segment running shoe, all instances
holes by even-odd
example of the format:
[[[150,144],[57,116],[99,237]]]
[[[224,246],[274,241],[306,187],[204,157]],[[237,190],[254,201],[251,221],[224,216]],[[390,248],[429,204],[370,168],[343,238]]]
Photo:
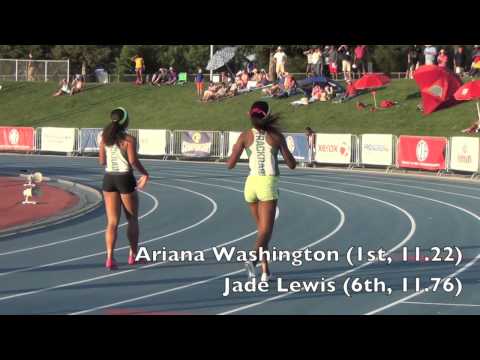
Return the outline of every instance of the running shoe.
[[[118,268],[116,261],[112,259],[107,259],[105,267],[110,271],[117,270]]]
[[[256,269],[253,263],[251,262],[246,262],[245,264],[245,268],[248,274],[248,278],[251,279],[257,278]]]
[[[135,265],[136,263],[135,257],[131,255],[129,255],[128,262],[129,265]]]
[[[273,276],[271,274],[263,273],[261,277],[261,282],[268,282],[266,283],[273,281]]]

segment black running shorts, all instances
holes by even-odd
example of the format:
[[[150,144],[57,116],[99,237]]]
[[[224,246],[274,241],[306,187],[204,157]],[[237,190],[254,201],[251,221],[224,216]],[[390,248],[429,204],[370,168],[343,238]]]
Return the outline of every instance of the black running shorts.
[[[106,173],[104,177],[103,184],[103,191],[108,192],[116,192],[122,194],[130,194],[136,191],[137,182],[132,172],[128,173],[117,174],[113,173]]]

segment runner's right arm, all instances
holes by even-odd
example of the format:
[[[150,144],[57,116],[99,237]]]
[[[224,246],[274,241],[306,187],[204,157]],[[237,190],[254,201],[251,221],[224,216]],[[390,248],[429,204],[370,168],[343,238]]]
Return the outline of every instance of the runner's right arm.
[[[138,188],[143,189],[149,179],[149,174],[142,164],[138,158],[137,150],[137,143],[135,137],[127,137],[127,146],[128,160],[132,167],[136,168],[142,175],[138,182]]]
[[[105,166],[106,164],[106,158],[105,147],[103,141],[101,141],[99,145],[99,163],[101,166]]]

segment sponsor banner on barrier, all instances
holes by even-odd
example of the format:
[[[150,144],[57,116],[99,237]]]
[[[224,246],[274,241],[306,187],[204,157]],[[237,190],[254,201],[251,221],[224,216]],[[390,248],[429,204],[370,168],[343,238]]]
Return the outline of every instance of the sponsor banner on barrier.
[[[186,131],[183,132],[181,137],[182,143],[182,155],[189,157],[209,157],[211,153],[213,140],[213,132]]]
[[[452,137],[451,141],[450,160],[450,169],[455,170],[468,172],[472,172],[474,173],[479,172],[479,167],[480,143],[480,139],[478,138],[456,137]]]
[[[402,168],[421,169],[419,170],[437,171],[444,170],[447,168],[446,155],[446,151],[448,142],[447,138],[435,137],[409,136],[400,136],[399,141],[397,159],[397,167]]]
[[[33,151],[35,142],[34,137],[35,132],[34,128],[16,127],[0,127],[0,150],[19,151]]]
[[[166,142],[167,130],[139,130],[139,154],[144,155],[159,156],[166,155]]]
[[[80,151],[85,153],[92,152],[97,153],[99,150],[99,143],[100,145],[103,129],[81,129],[80,136]]]
[[[297,161],[306,162],[310,162],[310,155],[308,139],[305,134],[285,134],[287,145],[292,154]],[[283,161],[283,155],[279,151],[279,160]]]
[[[41,151],[62,152],[73,152],[75,147],[75,128],[50,128],[46,127],[41,129]]]
[[[232,154],[234,145],[237,143],[238,139],[242,133],[240,132],[229,132],[229,145],[228,156],[229,158]],[[248,160],[248,156],[245,150],[242,154],[241,159],[242,160]]]
[[[316,137],[315,161],[319,163],[332,164],[351,164],[352,160],[352,134],[317,134]]]
[[[380,166],[389,166],[394,165],[394,135],[389,135],[366,134],[362,135],[361,160],[361,164]]]

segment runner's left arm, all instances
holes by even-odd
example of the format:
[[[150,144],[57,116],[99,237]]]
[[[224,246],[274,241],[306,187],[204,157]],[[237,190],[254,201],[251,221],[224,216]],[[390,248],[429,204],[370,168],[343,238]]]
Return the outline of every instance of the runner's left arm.
[[[297,165],[297,163],[294,157],[289,149],[285,138],[283,134],[280,134],[280,150],[287,165],[291,170],[295,170]]]

